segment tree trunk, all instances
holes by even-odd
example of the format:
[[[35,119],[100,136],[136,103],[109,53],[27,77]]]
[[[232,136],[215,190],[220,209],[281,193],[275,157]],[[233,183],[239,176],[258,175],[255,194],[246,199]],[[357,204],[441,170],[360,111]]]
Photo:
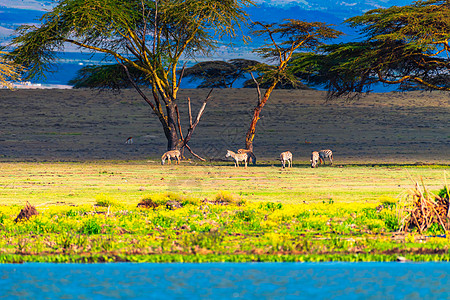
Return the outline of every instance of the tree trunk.
[[[247,150],[251,150],[253,153],[253,142],[256,132],[256,127],[257,123],[260,118],[260,114],[262,109],[268,100],[270,96],[271,93],[275,87],[277,82],[275,82],[272,86],[267,89],[263,97],[258,103],[256,107],[254,108],[254,112],[252,120],[250,126],[246,135],[245,147]]]
[[[135,82],[132,78],[125,64],[116,59],[119,64],[124,68],[130,81],[133,86],[141,96],[151,107],[153,111],[158,117],[163,127],[164,132],[166,137],[168,141],[167,150],[173,150],[179,148],[179,140],[177,132],[175,123],[178,119],[177,114],[177,107],[175,103],[166,99],[167,121],[164,116],[161,105],[160,101],[158,100],[158,96],[154,88],[152,91],[153,95],[156,106],[152,103]]]
[[[176,128],[177,121],[176,104],[172,101],[168,101],[168,103],[166,107],[167,111],[167,116],[168,130],[165,130],[165,134],[168,142],[167,146],[167,150],[174,150],[178,148],[179,146],[179,139],[178,134]]]

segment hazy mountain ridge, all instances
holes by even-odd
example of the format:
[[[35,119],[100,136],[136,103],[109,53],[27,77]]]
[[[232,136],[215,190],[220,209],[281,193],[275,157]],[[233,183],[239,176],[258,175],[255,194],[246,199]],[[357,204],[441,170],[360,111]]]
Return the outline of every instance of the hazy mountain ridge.
[[[310,22],[322,22],[333,25],[335,29],[342,31],[345,35],[328,43],[347,42],[358,38],[358,34],[344,23],[345,19],[362,14],[367,10],[379,7],[389,7],[395,5],[406,5],[412,3],[412,0],[349,0],[345,1],[325,0],[275,1],[259,1],[258,6],[246,8],[251,21],[258,21],[270,23],[279,22],[283,19],[298,19]],[[22,0],[24,9],[19,8],[18,2],[14,0],[3,0],[0,5],[0,46],[10,43],[12,31],[22,24],[39,24],[39,18],[50,8],[51,1],[45,0]],[[96,55],[95,63],[89,54],[80,54],[77,48],[70,47],[65,54],[61,55],[61,60],[55,63],[59,70],[53,74],[48,74],[48,79],[40,79],[41,82],[57,84],[64,84],[74,76],[77,70],[88,64],[103,63]],[[212,57],[199,58],[198,62],[206,59],[213,60],[228,59],[238,57],[246,57],[250,59],[259,59],[250,51],[264,44],[264,38],[252,36],[252,43],[245,45],[239,38],[233,41],[235,46],[230,48],[226,41]],[[246,27],[243,33],[250,36],[250,30]]]

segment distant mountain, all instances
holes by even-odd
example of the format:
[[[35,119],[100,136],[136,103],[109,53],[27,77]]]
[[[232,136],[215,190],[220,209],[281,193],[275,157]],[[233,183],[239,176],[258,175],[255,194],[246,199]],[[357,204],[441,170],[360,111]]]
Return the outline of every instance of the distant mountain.
[[[330,25],[334,25],[334,29],[344,32],[345,36],[339,39],[340,42],[345,42],[356,38],[357,35],[355,30],[343,23],[345,19],[336,14],[331,13],[324,10],[314,11],[305,9],[300,6],[271,6],[266,4],[262,4],[257,7],[250,7],[246,9],[247,12],[250,16],[251,21],[256,21],[270,23],[274,23],[282,21],[284,19],[296,19],[309,22],[322,22]],[[261,42],[261,38],[253,37],[254,42],[259,43]]]
[[[390,7],[395,5],[400,6],[411,4],[414,0],[349,0],[345,1],[331,0],[265,0],[257,0],[258,5],[263,5],[273,7],[283,7],[289,9],[295,7],[310,11],[320,11],[329,13],[334,15],[337,17],[342,19],[358,15],[372,9]]]
[[[317,21],[334,25],[336,29],[344,32],[345,36],[331,42],[347,42],[358,38],[357,33],[343,23],[347,18],[360,15],[369,10],[381,7],[401,6],[411,4],[413,0],[348,0],[344,1],[332,0],[257,0],[259,6],[246,8],[251,20],[270,23],[279,22],[283,19],[298,19],[310,22]],[[11,39],[11,35],[20,24],[38,24],[41,16],[50,9],[54,2],[49,0],[0,0],[0,45],[6,45]],[[89,54],[80,54],[74,47],[65,51],[76,51],[63,54],[60,61],[56,65],[58,72],[53,74],[48,74],[48,78],[42,82],[64,84],[75,75],[76,71],[83,66],[94,63],[103,63],[96,56],[94,60]],[[234,41],[236,47],[231,49],[225,41],[215,56],[207,59],[228,59],[238,57],[247,57],[251,59],[259,59],[250,52],[265,42],[262,37],[254,37],[250,45],[245,45],[238,40]],[[244,34],[249,35],[249,29],[244,29]]]
[[[0,43],[3,44],[10,40],[11,36],[16,28],[21,25],[26,24],[39,24],[39,18],[45,13],[44,11],[24,9],[10,8],[0,7]]]

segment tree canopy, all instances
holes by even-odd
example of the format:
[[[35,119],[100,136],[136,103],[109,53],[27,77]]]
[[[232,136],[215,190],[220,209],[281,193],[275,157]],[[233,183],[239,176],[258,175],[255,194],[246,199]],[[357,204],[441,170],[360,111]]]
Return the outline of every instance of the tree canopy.
[[[76,76],[69,81],[68,84],[73,86],[73,88],[88,88],[109,89],[118,90],[128,88],[132,88],[133,86],[128,75],[132,78],[130,79],[137,84],[149,87],[149,82],[144,73],[136,68],[132,67],[127,64],[128,74],[122,65],[118,64],[109,64],[105,65],[96,65],[86,66],[77,71]]]
[[[262,63],[255,66],[253,70],[257,72],[259,81],[255,79],[252,74],[258,93],[258,99],[249,128],[247,132],[245,145],[247,149],[253,150],[253,142],[256,132],[256,126],[259,119],[260,112],[268,100],[272,92],[280,83],[295,86],[299,85],[299,81],[291,69],[290,61],[299,53],[315,51],[319,46],[323,45],[324,40],[336,38],[343,33],[333,29],[330,25],[320,22],[307,22],[299,20],[287,19],[280,23],[269,24],[255,21],[253,34],[266,37],[266,44],[254,50],[257,53],[264,59],[275,63],[272,65]],[[261,87],[268,87],[262,97],[259,89]]]
[[[20,80],[20,75],[23,70],[23,67],[6,58],[5,55],[9,53],[2,51],[0,51],[0,87],[4,86],[10,89],[14,88],[10,81],[13,81]]]
[[[449,44],[450,32],[450,0],[430,0],[428,1],[417,1],[410,5],[399,7],[395,6],[385,9],[377,9],[369,11],[363,15],[351,18],[346,21],[351,27],[357,28],[364,37],[363,41],[330,45],[322,47],[323,53],[315,55],[301,55],[296,58],[294,63],[296,71],[316,83],[327,82],[330,97],[347,96],[369,91],[375,83],[398,84],[400,89],[407,89],[450,90],[450,48]]]
[[[28,67],[28,76],[41,76],[55,59],[57,50],[63,50],[66,42],[86,50],[103,54],[110,60],[115,60],[128,73],[133,68],[143,73],[152,91],[152,100],[139,91],[144,100],[149,104],[161,123],[168,141],[168,150],[180,147],[180,138],[184,146],[188,143],[181,133],[178,109],[176,100],[180,82],[177,71],[181,57],[193,57],[198,54],[205,55],[215,49],[218,39],[223,36],[235,36],[238,29],[247,18],[243,7],[253,4],[253,0],[159,0],[155,1],[145,0],[103,0],[59,0],[54,9],[43,16],[39,27],[27,25],[18,28],[19,37],[14,38],[12,55],[17,62]],[[129,76],[130,81],[134,78]]]
[[[260,63],[257,61],[245,59],[233,59],[226,61],[207,61],[198,63],[191,67],[184,69],[184,77],[189,78],[191,82],[195,80],[199,80],[201,81],[197,88],[207,88],[211,87],[220,88],[231,88],[236,81],[245,77],[245,74],[248,73],[250,68]]]

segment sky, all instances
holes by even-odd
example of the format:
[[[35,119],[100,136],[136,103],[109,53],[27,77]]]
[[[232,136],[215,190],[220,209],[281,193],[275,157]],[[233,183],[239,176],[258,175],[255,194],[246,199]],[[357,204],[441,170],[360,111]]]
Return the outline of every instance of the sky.
[[[352,34],[344,31],[349,30],[348,26],[341,24],[344,20],[350,17],[362,14],[370,9],[390,7],[394,5],[400,6],[412,4],[413,0],[254,0],[259,7],[247,9],[253,21],[257,21],[276,22],[284,18],[289,18],[302,19],[308,21],[319,21],[331,24],[338,25],[337,29],[345,32],[346,36],[344,42],[350,41]],[[22,24],[37,24],[38,17],[47,11],[51,10],[56,1],[52,0],[0,0],[0,45],[7,45],[10,40],[15,28]],[[50,79],[50,82],[57,83],[65,83],[75,75],[76,70],[87,64],[92,64],[99,63],[99,61],[92,61],[90,57],[81,57],[80,55],[62,58],[58,63],[63,70]],[[253,45],[248,46],[240,45],[233,49],[224,44],[219,50],[214,57],[204,59],[215,60],[227,60],[238,56],[250,59],[260,60],[251,50]],[[71,53],[79,54],[79,50],[72,46],[64,50]]]
[[[388,7],[395,5],[405,5],[414,2],[410,0],[344,0],[346,1],[339,0],[254,0],[258,4],[263,4],[277,6],[288,6],[292,5],[301,6],[304,8],[308,8],[312,10],[317,9],[322,9],[331,8],[335,6],[339,6],[361,8],[361,10],[367,9],[369,7],[373,8]],[[14,8],[35,10],[39,10],[43,11],[51,9],[53,1],[49,0],[0,0],[0,7]]]

